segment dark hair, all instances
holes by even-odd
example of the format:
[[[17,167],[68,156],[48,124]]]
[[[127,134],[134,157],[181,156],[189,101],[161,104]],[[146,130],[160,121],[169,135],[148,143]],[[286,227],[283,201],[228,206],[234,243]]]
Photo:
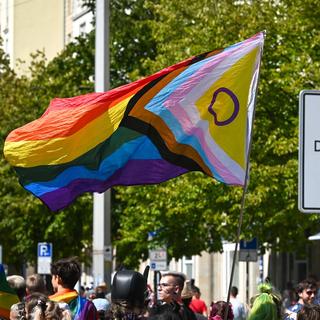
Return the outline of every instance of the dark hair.
[[[309,289],[316,289],[317,287],[316,283],[312,280],[311,279],[307,279],[302,281],[297,285],[296,290],[297,293],[301,293],[304,291],[302,290]]]
[[[226,302],[224,301],[219,301],[217,302],[212,302],[210,307],[210,311],[209,320],[214,318],[214,317],[218,315],[219,316],[223,319],[226,311],[226,309],[228,306]],[[234,318],[234,317],[231,304],[229,304],[228,315],[228,320],[233,320]]]
[[[105,298],[105,291],[103,287],[99,286],[97,286],[95,290],[95,294],[96,298]]]
[[[29,276],[28,276],[26,280],[26,286],[29,292],[28,293],[30,294],[35,292],[46,293],[46,289],[44,280],[42,276],[38,274],[34,274]]]
[[[28,295],[28,300],[26,304],[26,308],[27,318],[30,319],[32,318],[32,315],[34,311],[35,307],[39,306],[41,308],[42,314],[44,314],[46,309],[46,304],[48,300],[46,296],[44,294],[38,293],[32,293],[29,297]]]
[[[171,276],[175,278],[176,283],[181,291],[182,290],[183,290],[185,280],[185,276],[183,274],[176,272],[169,272],[164,274],[163,273],[162,277]]]
[[[46,304],[45,316],[45,320],[58,320],[62,319],[63,314],[61,309],[60,308],[58,303],[53,301],[48,301]]]
[[[298,313],[297,316],[297,320],[320,320],[320,306],[318,305],[312,305],[304,304],[302,308]]]
[[[195,286],[193,286],[192,289],[193,292],[196,293],[200,294],[200,290],[199,287]]]
[[[230,291],[232,296],[235,297],[238,295],[238,288],[234,286],[230,289],[232,290]]]
[[[63,287],[65,287],[69,289],[73,289],[75,285],[78,281],[80,279],[81,273],[81,269],[77,257],[69,257],[71,258],[67,258],[59,260],[54,263],[52,263],[51,268],[51,274],[60,277],[62,284]]]

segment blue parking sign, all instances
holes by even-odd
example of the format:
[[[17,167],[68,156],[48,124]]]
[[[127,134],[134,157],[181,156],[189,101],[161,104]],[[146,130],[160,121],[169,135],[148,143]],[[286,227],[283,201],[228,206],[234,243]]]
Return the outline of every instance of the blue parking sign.
[[[258,243],[257,238],[253,238],[253,239],[249,241],[241,240],[240,241],[240,250],[257,250],[258,246]]]
[[[42,242],[44,243],[38,243],[38,257],[52,257],[52,243],[48,243]]]

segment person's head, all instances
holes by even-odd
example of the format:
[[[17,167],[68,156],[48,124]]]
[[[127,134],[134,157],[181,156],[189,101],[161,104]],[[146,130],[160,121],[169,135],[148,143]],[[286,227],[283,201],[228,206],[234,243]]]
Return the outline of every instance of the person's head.
[[[92,301],[95,306],[98,313],[99,320],[100,319],[105,319],[107,312],[110,306],[110,302],[107,299],[103,298],[97,298],[93,300]]]
[[[57,291],[59,286],[69,289],[73,289],[76,284],[80,278],[81,274],[81,270],[80,265],[76,257],[67,258],[63,259],[57,261],[51,265],[52,284],[54,291]]]
[[[176,272],[169,272],[161,276],[161,278],[158,287],[159,299],[164,302],[169,303],[181,299],[181,293],[183,289],[184,285],[185,278],[186,278],[184,274]]]
[[[60,305],[56,302],[52,301],[47,301],[44,316],[45,314],[45,320],[56,320],[65,319],[65,317],[63,317],[63,312],[59,306]]]
[[[181,293],[182,302],[188,307],[192,299],[193,295],[193,293],[190,280],[186,280],[184,286],[184,287]]]
[[[38,293],[31,293],[33,294],[29,295],[28,300],[25,305],[26,319],[30,320],[33,319],[44,319],[44,315],[46,308],[46,304],[48,300],[46,296],[44,294]]]
[[[105,289],[103,287],[99,286],[98,285],[95,289],[95,294],[96,298],[105,298],[106,294]]]
[[[236,298],[238,294],[238,288],[234,286],[233,285],[230,292],[232,297]]]
[[[302,304],[311,304],[314,300],[317,290],[317,286],[315,282],[312,280],[307,279],[300,282],[297,287],[296,290],[299,297],[299,303]]]
[[[220,320],[224,319],[224,318],[228,304],[224,301],[219,301],[217,302],[212,302],[210,308],[209,320]],[[233,320],[234,318],[234,317],[231,304],[229,304],[228,315],[227,319],[229,320]]]
[[[297,315],[297,320],[320,320],[320,307],[319,305],[315,305],[305,304]]]
[[[196,299],[199,299],[201,295],[200,289],[196,286],[193,286],[192,291],[193,291],[193,295],[194,295]]]
[[[45,282],[42,276],[38,274],[35,274],[28,276],[26,280],[26,291],[29,296],[32,292],[33,293],[37,292],[46,294],[46,289]]]
[[[7,280],[11,288],[14,289],[17,294],[20,301],[25,297],[26,293],[26,284],[25,280],[22,276],[16,275],[12,275],[7,277]]]
[[[281,313],[281,296],[277,293],[274,290],[270,283],[264,283],[259,286],[258,289],[260,293],[251,299],[251,309],[249,315],[248,320],[261,320],[265,319],[272,320],[279,320],[282,318]]]

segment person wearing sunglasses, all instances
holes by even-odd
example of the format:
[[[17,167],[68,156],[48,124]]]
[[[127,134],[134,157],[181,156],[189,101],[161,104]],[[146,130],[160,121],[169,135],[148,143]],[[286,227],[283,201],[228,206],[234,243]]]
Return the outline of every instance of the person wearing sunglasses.
[[[304,305],[309,305],[313,303],[317,292],[317,285],[314,281],[310,279],[306,279],[306,280],[301,281],[298,285],[296,289],[299,299],[297,303],[291,307],[287,309],[285,320],[295,320],[297,317],[297,315],[300,311]]]
[[[158,285],[158,297],[162,304],[156,306],[150,310],[150,316],[149,320],[194,320],[196,319],[195,315],[192,310],[188,308],[183,304],[182,297],[182,293],[186,277],[183,273],[174,271],[169,271],[161,276],[160,281]]]

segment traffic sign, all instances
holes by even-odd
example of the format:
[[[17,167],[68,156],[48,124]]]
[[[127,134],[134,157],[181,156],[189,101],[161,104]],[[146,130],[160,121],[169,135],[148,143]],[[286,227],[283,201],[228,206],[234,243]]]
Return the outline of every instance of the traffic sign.
[[[257,244],[257,238],[253,238],[252,240],[248,241],[244,240],[240,240],[240,250],[257,250],[258,245]]]
[[[250,262],[248,261],[255,262],[256,262],[258,257],[257,250],[258,245],[257,238],[253,238],[251,241],[241,240],[240,241],[239,261],[243,261]]]
[[[252,262],[256,262],[258,257],[257,252],[256,250],[240,250],[239,253],[239,261]]]
[[[38,274],[50,274],[51,272],[52,255],[53,253],[52,247],[52,243],[51,243],[41,242],[43,243],[38,243],[37,254],[38,260],[37,258],[38,266],[37,270]]]
[[[158,271],[162,271],[167,270],[167,250],[164,248],[162,248],[158,247],[149,251],[150,267],[151,270]]]
[[[107,261],[112,262],[113,256],[112,247],[111,245],[108,245],[104,246],[104,260]]]
[[[165,261],[150,261],[150,269],[156,271],[163,271],[167,270],[167,262]]]
[[[38,257],[52,257],[52,245],[51,243],[47,243],[43,242],[44,243],[38,243]]]
[[[165,249],[157,249],[155,250],[150,250],[149,253],[149,259],[155,261],[166,261],[167,259],[167,250]]]
[[[304,90],[300,92],[299,101],[299,184],[298,208],[301,212],[308,213],[320,213],[320,165],[320,128],[319,124],[320,118],[320,91],[314,90]]]

